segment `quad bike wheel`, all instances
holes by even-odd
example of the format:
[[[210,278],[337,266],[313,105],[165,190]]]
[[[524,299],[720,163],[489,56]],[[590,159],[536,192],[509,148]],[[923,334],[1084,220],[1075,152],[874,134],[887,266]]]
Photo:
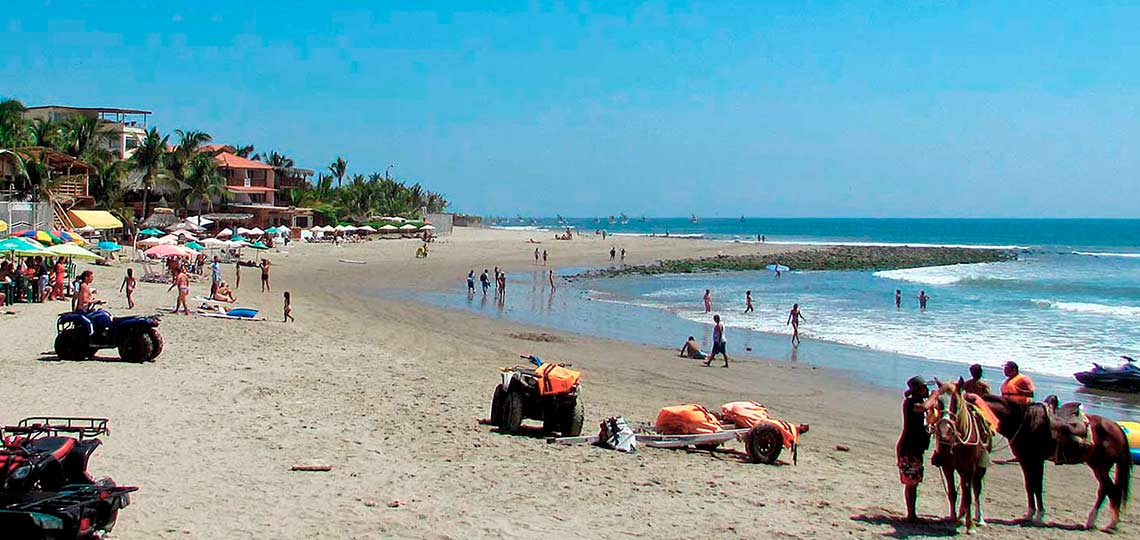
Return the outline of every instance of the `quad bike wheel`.
[[[68,328],[59,333],[56,338],[54,344],[55,351],[59,359],[64,360],[83,360],[92,356],[94,353],[88,343],[88,338],[85,332],[79,328]]]
[[[506,393],[501,383],[495,387],[493,394],[490,419],[493,426],[499,427],[503,427],[503,415],[505,404]]]
[[[503,424],[499,427],[506,432],[512,434],[518,433],[521,429],[524,413],[524,395],[520,392],[507,392],[502,415]]]
[[[783,436],[776,427],[766,423],[754,426],[745,436],[745,444],[747,453],[752,463],[771,464],[776,462],[783,448]]]
[[[156,328],[151,328],[146,331],[147,336],[151,343],[151,352],[149,357],[149,361],[153,362],[162,352],[164,344],[164,340]]]
[[[562,426],[560,429],[563,437],[575,437],[580,436],[584,421],[584,406],[581,401],[575,400],[574,406],[565,410],[565,418],[563,418]]]
[[[141,363],[152,359],[152,344],[151,339],[145,331],[140,331],[136,330],[129,333],[124,337],[118,348],[121,360],[134,363]]]

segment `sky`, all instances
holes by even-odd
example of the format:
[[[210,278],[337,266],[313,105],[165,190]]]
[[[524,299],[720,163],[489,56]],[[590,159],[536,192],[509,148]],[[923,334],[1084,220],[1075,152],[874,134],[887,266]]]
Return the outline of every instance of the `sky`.
[[[1140,217],[1140,6],[1119,2],[620,2],[373,2],[213,1],[6,1],[0,21],[0,95],[20,99],[28,106],[53,104],[139,108],[154,111],[149,123],[168,133],[179,128],[205,131],[221,142],[284,152],[301,166],[323,171],[338,155],[348,160],[350,174],[384,171],[445,194],[456,211],[488,215],[599,216],[618,214],[661,216],[869,217]]]

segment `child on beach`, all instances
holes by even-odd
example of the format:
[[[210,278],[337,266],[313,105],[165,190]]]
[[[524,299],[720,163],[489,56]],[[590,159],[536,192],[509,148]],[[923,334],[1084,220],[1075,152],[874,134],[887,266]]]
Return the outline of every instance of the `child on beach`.
[[[239,258],[235,263],[235,283],[234,290],[240,289],[241,262]]]
[[[120,287],[120,292],[125,291],[128,304],[128,309],[133,309],[135,306],[133,299],[133,295],[136,285],[136,280],[133,274],[133,268],[127,268],[126,275]]]
[[[467,276],[467,281],[468,293],[472,296],[475,292],[475,274],[472,268]]]
[[[927,303],[929,297],[924,290],[921,290],[918,296],[919,303],[921,311],[925,311]]]
[[[291,314],[291,297],[290,292],[284,291],[283,322],[296,322]]]

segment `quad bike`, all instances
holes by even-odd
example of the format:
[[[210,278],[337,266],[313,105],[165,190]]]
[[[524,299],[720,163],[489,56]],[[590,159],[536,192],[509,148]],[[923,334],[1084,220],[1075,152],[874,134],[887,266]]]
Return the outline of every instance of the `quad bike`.
[[[567,369],[569,364],[544,363],[535,356],[521,356],[535,364],[535,368],[521,367],[501,368],[501,383],[497,385],[494,391],[491,410],[491,424],[508,433],[519,433],[523,419],[542,420],[544,433],[557,432],[566,437],[580,436],[584,418],[584,408],[579,398],[580,388],[580,373]]]
[[[137,491],[138,487],[118,486],[110,478],[94,479],[87,471],[88,459],[101,442],[98,436],[109,434],[106,419],[37,417],[22,420],[15,426],[0,427],[0,506],[0,530],[5,538],[67,540],[103,538],[114,527],[119,510],[130,504],[129,493]]]
[[[142,316],[112,317],[106,310],[95,307],[93,309],[63,313],[57,318],[57,334],[54,347],[57,355],[61,360],[83,360],[91,358],[101,349],[117,348],[122,361],[139,363],[153,360],[162,352],[163,340],[157,329],[160,321],[158,316]],[[95,302],[92,306],[98,306],[104,302]]]

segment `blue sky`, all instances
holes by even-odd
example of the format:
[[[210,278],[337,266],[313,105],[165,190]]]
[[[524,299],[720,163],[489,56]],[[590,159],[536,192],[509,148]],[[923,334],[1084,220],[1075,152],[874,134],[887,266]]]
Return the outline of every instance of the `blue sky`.
[[[391,163],[395,175],[446,193],[456,210],[494,214],[707,216],[1137,217],[1140,173],[1140,7],[1098,2],[856,2],[529,2],[349,2],[233,1],[161,2],[9,0],[0,18],[0,94],[36,104],[136,107],[155,111],[151,122],[165,132],[177,128],[207,130],[220,142],[247,143],[288,153],[302,166],[320,169],[342,154],[353,172],[382,171]]]

